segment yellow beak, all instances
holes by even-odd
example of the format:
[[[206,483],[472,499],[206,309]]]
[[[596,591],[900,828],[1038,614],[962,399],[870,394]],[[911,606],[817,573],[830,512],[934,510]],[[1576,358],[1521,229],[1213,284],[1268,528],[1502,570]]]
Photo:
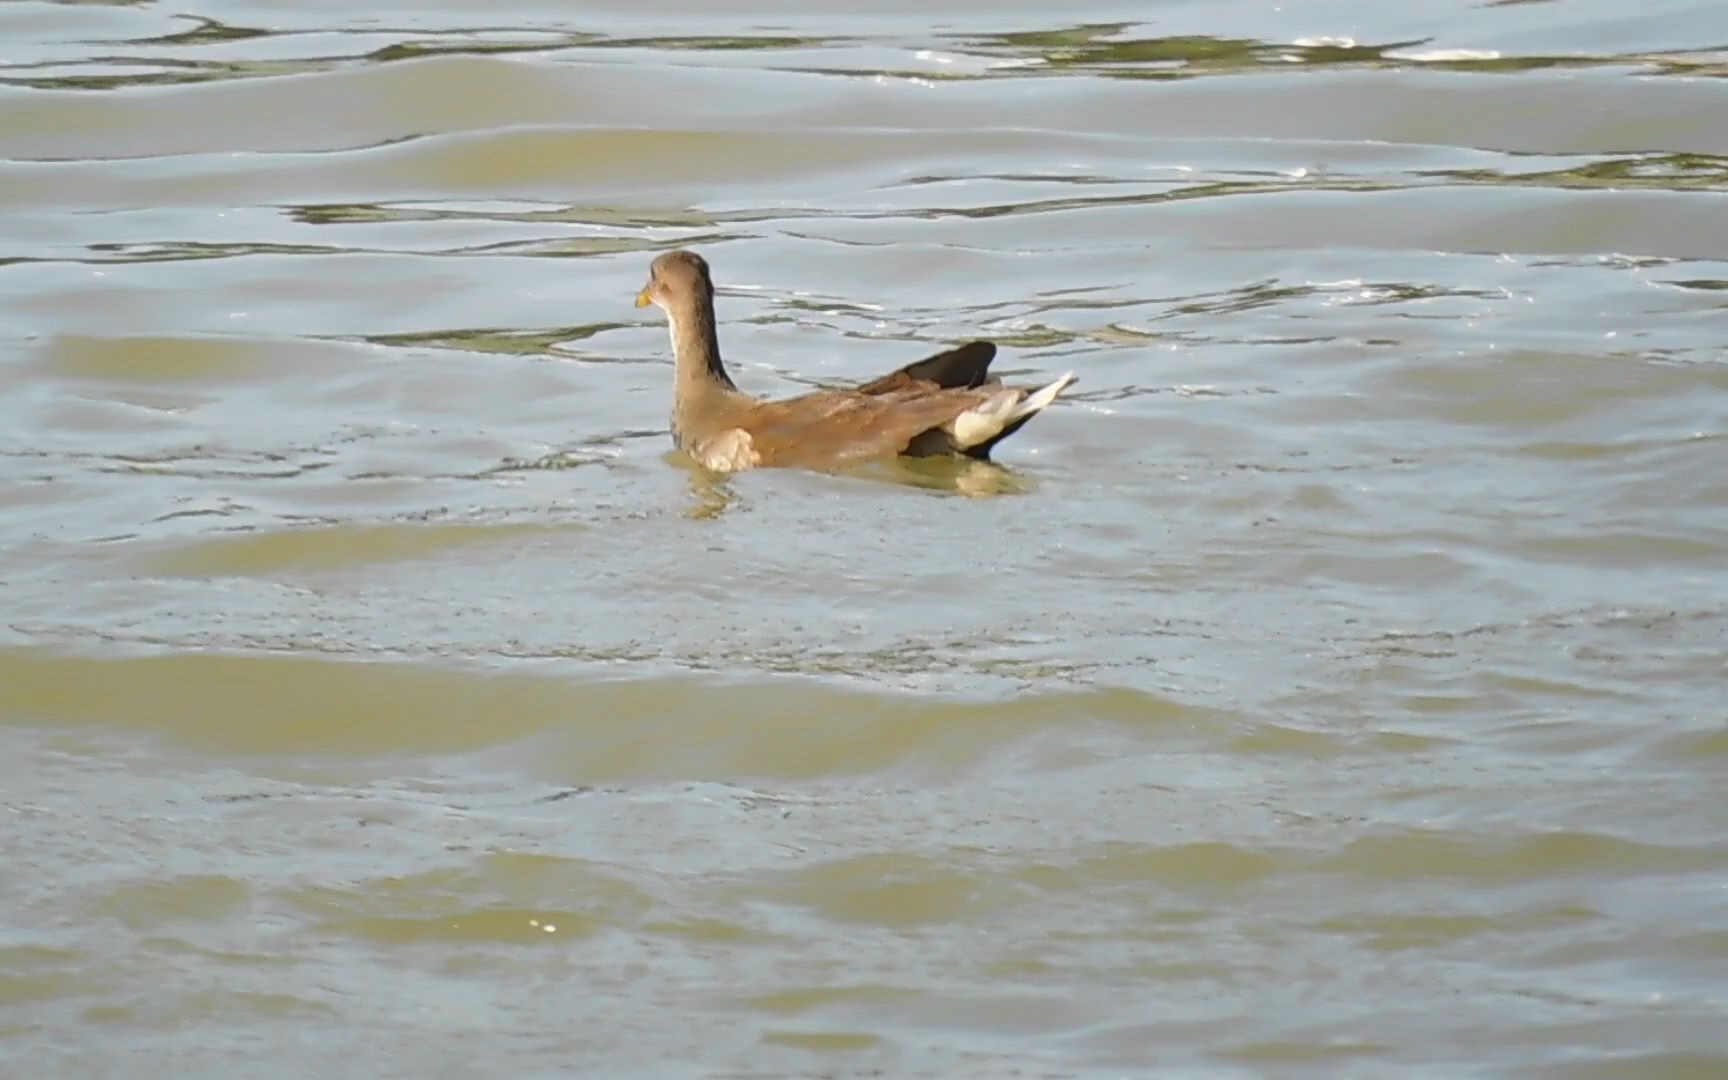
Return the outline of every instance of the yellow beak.
[[[647,287],[644,287],[637,296],[635,302],[635,306],[639,308],[648,306],[653,303]]]

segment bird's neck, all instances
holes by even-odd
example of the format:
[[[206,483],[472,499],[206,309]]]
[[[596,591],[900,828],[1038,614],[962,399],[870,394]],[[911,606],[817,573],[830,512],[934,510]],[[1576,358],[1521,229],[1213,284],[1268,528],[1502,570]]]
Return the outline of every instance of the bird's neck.
[[[676,397],[680,402],[697,399],[718,389],[735,392],[736,388],[724,367],[719,348],[712,301],[710,297],[696,296],[668,311],[669,327],[676,368]]]
[[[671,426],[675,445],[684,446],[687,432],[693,421],[705,415],[711,417],[744,398],[725,370],[720,353],[711,297],[698,297],[668,310],[668,319],[675,362],[675,392]]]

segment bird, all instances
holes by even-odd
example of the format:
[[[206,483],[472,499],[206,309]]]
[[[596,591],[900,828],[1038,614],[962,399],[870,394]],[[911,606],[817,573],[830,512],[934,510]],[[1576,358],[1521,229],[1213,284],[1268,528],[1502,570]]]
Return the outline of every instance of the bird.
[[[794,467],[829,470],[881,458],[953,455],[988,461],[994,448],[1052,402],[1076,378],[1072,371],[1039,388],[1008,387],[987,373],[997,347],[988,341],[972,341],[910,364],[877,379],[852,388],[825,389],[781,400],[763,400],[739,389],[722,362],[715,321],[714,289],[708,263],[693,251],[673,250],[654,258],[647,281],[636,297],[636,307],[659,306],[667,316],[676,367],[671,429],[674,444],[705,470],[724,474],[762,467]]]

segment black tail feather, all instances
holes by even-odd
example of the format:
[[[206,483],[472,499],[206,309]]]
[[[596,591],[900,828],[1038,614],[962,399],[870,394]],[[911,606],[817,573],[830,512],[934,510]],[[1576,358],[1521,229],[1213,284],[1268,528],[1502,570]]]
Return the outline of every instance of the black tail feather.
[[[988,368],[996,353],[996,345],[986,341],[973,341],[913,363],[860,387],[860,393],[877,394],[899,389],[915,382],[930,382],[944,389],[980,387],[988,381]]]

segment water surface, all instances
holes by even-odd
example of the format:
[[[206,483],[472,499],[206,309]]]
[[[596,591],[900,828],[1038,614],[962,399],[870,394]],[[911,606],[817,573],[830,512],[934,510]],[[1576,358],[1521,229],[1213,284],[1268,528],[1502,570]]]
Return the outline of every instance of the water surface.
[[[1728,423],[1728,9],[1698,0],[1381,4],[1152,3],[616,4],[378,2],[357,10],[231,2],[22,3],[0,5],[0,802],[0,1071],[23,1076],[327,1075],[1689,1077],[1728,1075]],[[1080,386],[1001,449],[1004,471],[937,467],[705,477],[668,452],[670,364],[659,314],[630,306],[654,253],[685,245],[711,259],[733,374],[764,395],[866,378],[975,335],[997,340],[1010,378],[1077,370]]]

